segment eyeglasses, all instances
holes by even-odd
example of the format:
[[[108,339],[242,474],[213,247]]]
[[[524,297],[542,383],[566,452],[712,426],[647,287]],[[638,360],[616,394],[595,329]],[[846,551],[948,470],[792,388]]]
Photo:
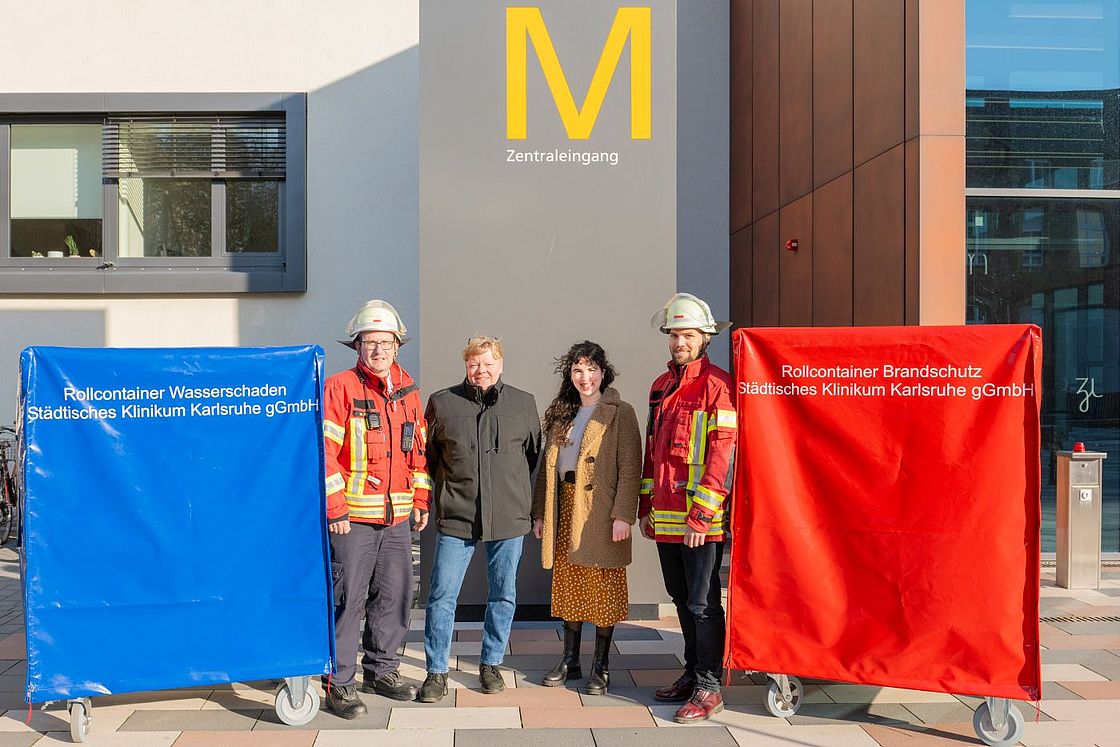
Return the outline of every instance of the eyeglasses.
[[[473,336],[468,338],[467,343],[468,345],[472,345],[482,343],[491,343],[500,342],[500,337],[485,336],[479,335],[481,336]]]
[[[395,340],[375,341],[359,340],[358,342],[359,346],[369,349],[379,348],[380,350],[388,352],[393,350],[398,346],[398,342]]]

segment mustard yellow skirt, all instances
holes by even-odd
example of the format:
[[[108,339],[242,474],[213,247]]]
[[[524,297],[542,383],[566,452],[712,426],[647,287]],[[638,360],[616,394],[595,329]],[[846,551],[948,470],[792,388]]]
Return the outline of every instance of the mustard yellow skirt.
[[[560,482],[560,519],[557,533],[553,573],[551,612],[553,616],[568,621],[588,621],[599,627],[609,627],[628,617],[628,593],[625,568],[597,568],[571,564],[568,559],[571,533],[571,509],[575,488],[571,483]]]

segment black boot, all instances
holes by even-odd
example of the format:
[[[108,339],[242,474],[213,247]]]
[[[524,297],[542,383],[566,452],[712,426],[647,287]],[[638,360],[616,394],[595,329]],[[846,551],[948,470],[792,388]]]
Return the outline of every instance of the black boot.
[[[583,678],[579,659],[580,655],[581,635],[583,623],[579,621],[565,621],[563,626],[564,634],[564,641],[563,656],[559,663],[544,676],[543,684],[550,687],[563,686],[567,680]]]
[[[594,695],[601,695],[606,694],[609,682],[609,655],[613,634],[613,626],[602,628],[596,627],[596,643],[591,675],[586,690],[587,694]]]
[[[358,696],[358,689],[356,684],[342,686],[336,686],[329,688],[326,700],[327,709],[344,719],[351,720],[367,717],[368,709]]]

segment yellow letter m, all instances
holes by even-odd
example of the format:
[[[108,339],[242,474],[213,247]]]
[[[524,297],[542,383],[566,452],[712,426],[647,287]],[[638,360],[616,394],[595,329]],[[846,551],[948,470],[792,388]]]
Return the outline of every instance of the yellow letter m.
[[[598,62],[582,107],[577,107],[541,13],[538,7],[508,7],[506,11],[507,33],[507,139],[526,139],[527,121],[527,36],[531,41],[569,139],[586,139],[590,137],[628,36],[630,40],[631,64],[631,139],[649,139],[651,128],[651,24],[649,7],[620,7],[617,11]]]

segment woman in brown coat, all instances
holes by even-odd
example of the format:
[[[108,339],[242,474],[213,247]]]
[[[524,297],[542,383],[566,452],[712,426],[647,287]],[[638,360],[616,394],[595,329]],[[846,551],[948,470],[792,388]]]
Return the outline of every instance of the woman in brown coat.
[[[582,625],[588,620],[596,626],[596,642],[591,676],[585,692],[604,695],[609,681],[608,660],[615,622],[625,619],[629,611],[625,567],[631,563],[631,527],[636,519],[642,455],[641,437],[635,410],[610,386],[616,375],[601,346],[589,341],[578,342],[557,362],[556,371],[562,378],[560,391],[546,411],[543,429],[548,441],[535,484],[532,512],[534,534],[542,540],[542,566],[553,569],[552,614],[564,621],[564,656],[545,677],[543,684],[555,687],[582,676],[579,654]]]

